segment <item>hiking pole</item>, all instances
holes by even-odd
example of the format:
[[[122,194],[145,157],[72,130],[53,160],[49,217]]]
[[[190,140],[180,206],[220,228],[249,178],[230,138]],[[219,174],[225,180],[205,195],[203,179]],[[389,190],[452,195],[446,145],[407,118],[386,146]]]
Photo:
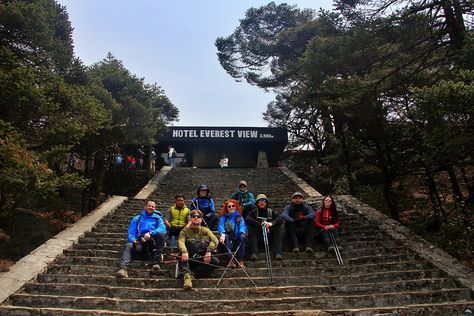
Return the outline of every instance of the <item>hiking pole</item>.
[[[231,259],[227,265],[216,286],[217,287],[218,287],[229,267],[230,262],[231,262],[235,261],[238,265],[244,272],[253,285],[256,287],[256,285],[252,278],[250,276],[245,269],[245,267],[242,267],[236,258],[235,255],[238,251],[242,243],[238,246],[234,253],[223,243],[223,244],[227,250],[231,255]]]
[[[198,260],[204,258],[204,256],[199,256],[197,257],[192,257],[188,258],[188,261],[211,266],[219,269],[223,269],[223,267],[221,266],[210,263],[206,263],[202,261]],[[172,260],[174,261],[169,261],[170,264],[171,263],[177,262],[181,261],[181,255],[167,254],[168,255],[176,259]],[[215,255],[216,258],[219,255]],[[165,262],[165,263],[169,263],[167,262]]]
[[[269,276],[269,283],[270,285],[274,283],[273,281],[272,268],[271,257],[269,248],[268,235],[267,228],[265,224],[267,222],[262,222],[261,227],[262,225],[262,231],[264,244],[266,259],[268,278]]]
[[[338,246],[337,243],[336,239],[332,231],[332,229],[331,228],[328,232],[329,235],[337,258],[338,262],[339,265],[343,265],[344,263]]]

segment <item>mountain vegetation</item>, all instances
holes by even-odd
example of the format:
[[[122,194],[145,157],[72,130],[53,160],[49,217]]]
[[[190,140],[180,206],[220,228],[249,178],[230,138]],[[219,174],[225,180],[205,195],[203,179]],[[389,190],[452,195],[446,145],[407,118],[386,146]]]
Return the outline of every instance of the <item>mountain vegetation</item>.
[[[474,197],[473,163],[474,141],[474,63],[473,2],[468,0],[436,1],[335,0],[333,11],[300,9],[295,6],[273,3],[248,10],[233,33],[215,41],[221,65],[233,78],[277,93],[276,99],[268,105],[264,117],[270,126],[287,127],[290,132],[290,148],[308,150],[305,176],[322,192],[328,194],[352,194],[385,210],[394,219],[410,223],[415,230],[453,252],[462,251],[461,256],[472,256],[474,233],[472,225]],[[406,191],[424,196],[419,201]],[[383,203],[378,199],[373,196],[383,196]]]

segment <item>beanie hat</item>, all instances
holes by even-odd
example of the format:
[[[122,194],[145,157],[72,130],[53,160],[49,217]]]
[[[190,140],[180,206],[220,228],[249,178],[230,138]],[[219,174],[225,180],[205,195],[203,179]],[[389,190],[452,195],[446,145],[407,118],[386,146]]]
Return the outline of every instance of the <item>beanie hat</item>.
[[[247,187],[247,182],[245,180],[241,180],[239,183],[239,187],[241,185],[243,185]]]
[[[254,203],[256,203],[260,200],[265,200],[266,203],[269,204],[269,201],[266,195],[264,194],[258,194],[256,198],[256,202]]]

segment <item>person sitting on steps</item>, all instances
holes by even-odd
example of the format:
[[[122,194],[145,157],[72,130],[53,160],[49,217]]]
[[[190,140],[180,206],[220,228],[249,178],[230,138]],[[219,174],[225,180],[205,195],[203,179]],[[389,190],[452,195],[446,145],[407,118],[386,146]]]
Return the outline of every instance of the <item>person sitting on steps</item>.
[[[203,219],[204,223],[209,229],[213,229],[218,219],[218,216],[215,207],[214,201],[211,196],[209,188],[206,184],[203,184],[198,187],[197,192],[197,196],[193,198],[191,203],[190,210],[199,209],[204,215]]]
[[[333,246],[329,234],[331,232],[335,238],[335,241],[338,242],[339,238],[337,230],[339,227],[339,220],[338,215],[337,208],[332,196],[328,195],[323,200],[322,207],[317,209],[316,214],[315,222],[315,226],[317,230],[318,235],[322,237],[328,251],[333,250]],[[342,246],[338,245],[339,250],[342,250]]]
[[[189,216],[189,210],[185,203],[185,199],[183,194],[179,194],[175,196],[175,202],[169,209],[169,214],[167,219],[165,219],[165,223],[168,230],[168,236],[170,240],[170,248],[177,249],[177,240],[179,236],[180,232],[183,228],[189,221],[188,214]]]
[[[238,201],[233,199],[228,199],[224,204],[220,212],[221,216],[218,225],[218,233],[220,234],[219,241],[223,246],[222,248],[224,252],[228,253],[229,267],[236,267],[231,252],[235,252],[238,248],[238,250],[234,257],[238,260],[240,266],[244,268],[245,242],[247,231],[245,221],[242,217],[241,212],[242,212],[241,207]]]
[[[272,245],[276,260],[283,260],[282,251],[282,238],[281,225],[283,222],[280,215],[268,207],[269,201],[265,194],[258,194],[255,204],[257,206],[250,211],[245,220],[248,227],[250,244],[250,255],[249,259],[253,261],[257,260],[258,246],[258,240],[262,235],[262,224],[263,222],[267,230],[269,243]]]
[[[298,244],[298,239],[303,239],[306,247],[305,251],[308,253],[312,253],[311,243],[313,239],[315,230],[313,223],[315,217],[315,213],[311,206],[305,203],[304,200],[303,194],[299,192],[295,192],[292,196],[292,202],[283,209],[282,218],[285,222],[285,228],[288,240],[293,253],[299,253],[300,251]]]
[[[179,263],[180,272],[183,277],[183,287],[186,291],[192,288],[192,273],[196,277],[204,277],[209,276],[212,271],[216,268],[219,263],[218,258],[214,255],[218,244],[218,239],[208,228],[202,226],[203,214],[200,210],[192,210],[190,213],[190,224],[181,230],[178,241],[178,247],[181,252],[181,260]],[[198,259],[193,260],[193,257],[198,257]]]
[[[242,208],[242,215],[245,219],[247,215],[251,210],[252,210],[255,205],[255,201],[254,196],[252,192],[248,191],[247,185],[247,181],[241,180],[238,187],[237,191],[231,194],[230,198],[233,199],[237,200],[240,204]]]
[[[156,210],[155,202],[150,200],[146,203],[145,207],[139,215],[134,216],[130,223],[128,230],[128,241],[123,252],[120,264],[120,269],[117,273],[117,277],[128,277],[128,273],[127,271],[133,256],[138,255],[143,259],[147,259],[152,253],[155,257],[155,263],[152,268],[155,270],[161,270],[159,265],[162,260],[162,256],[164,247],[164,242],[166,235],[166,228],[161,213]]]

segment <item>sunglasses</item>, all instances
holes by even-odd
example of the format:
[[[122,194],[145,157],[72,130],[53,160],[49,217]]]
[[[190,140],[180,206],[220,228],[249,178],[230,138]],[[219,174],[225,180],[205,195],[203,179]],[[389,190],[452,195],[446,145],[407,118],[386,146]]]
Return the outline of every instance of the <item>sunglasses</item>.
[[[233,205],[227,205],[227,208],[234,208],[237,206]]]
[[[199,215],[192,215],[191,218],[203,218]]]

